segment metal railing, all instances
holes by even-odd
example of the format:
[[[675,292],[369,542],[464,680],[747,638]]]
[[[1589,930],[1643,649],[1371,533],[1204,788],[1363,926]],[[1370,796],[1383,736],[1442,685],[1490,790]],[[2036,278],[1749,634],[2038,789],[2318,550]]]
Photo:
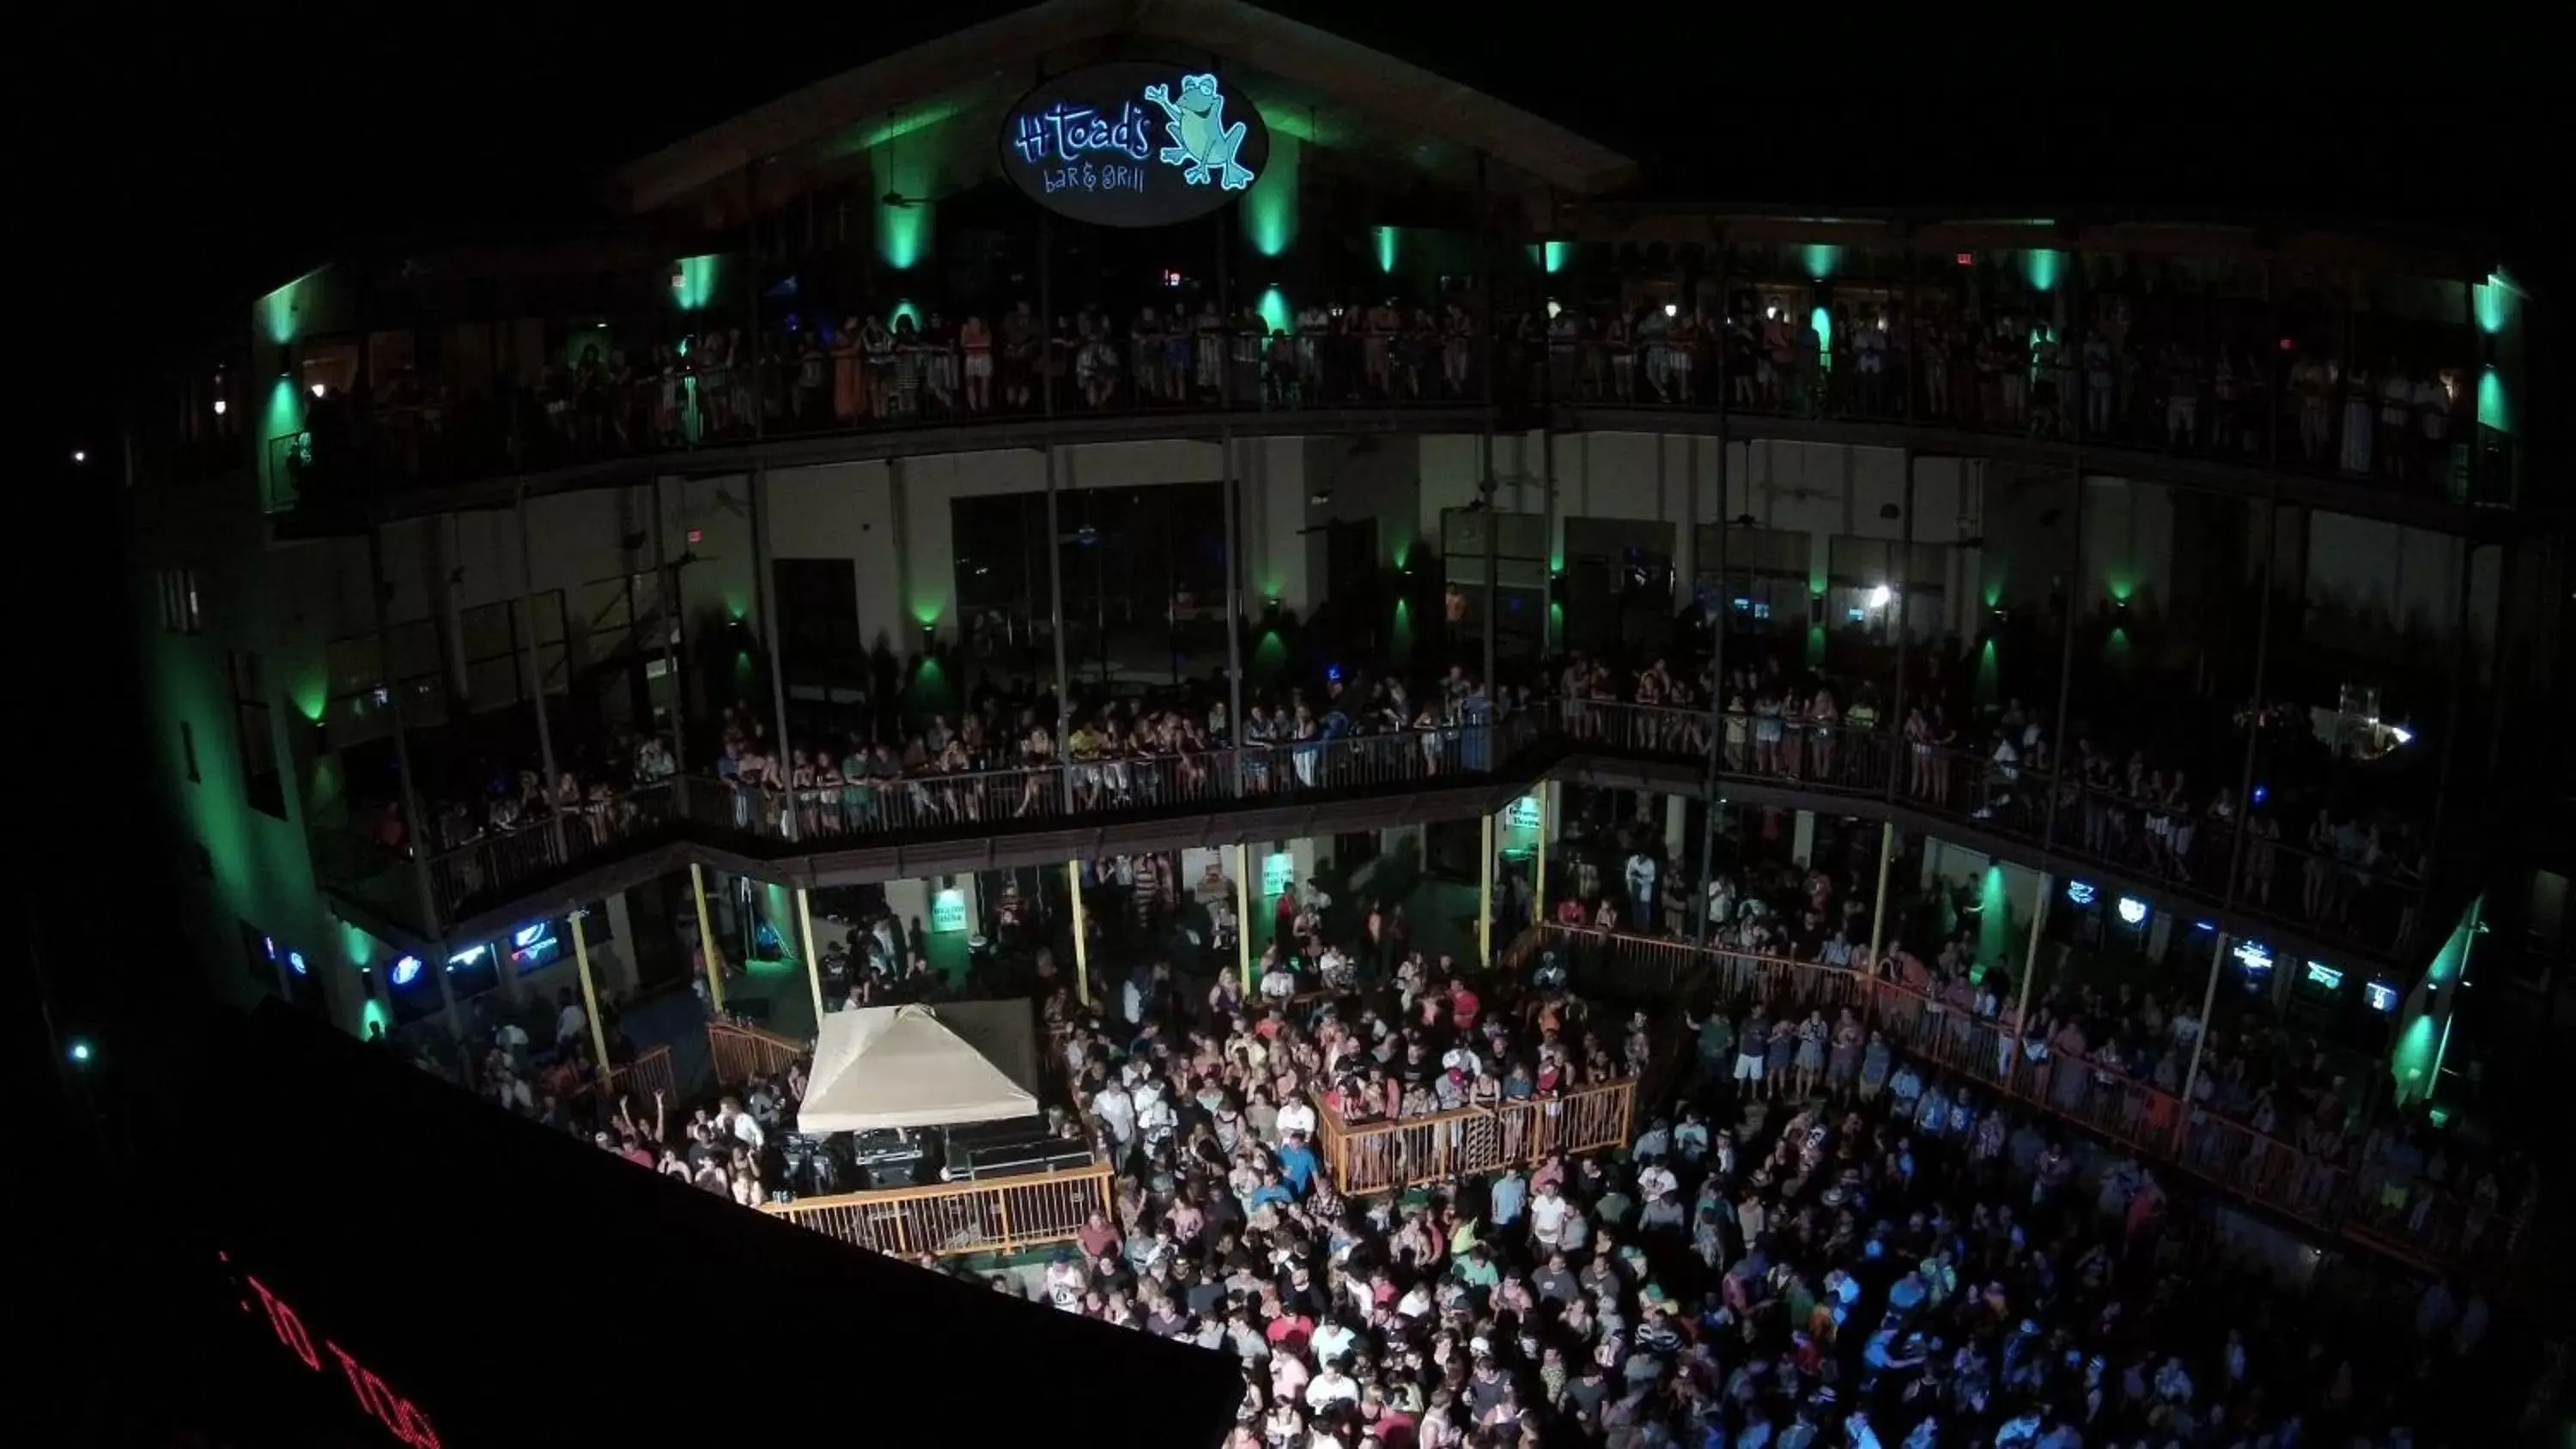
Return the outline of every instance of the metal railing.
[[[662,780],[502,831],[488,833],[431,856],[430,874],[439,912],[452,919],[468,901],[516,890],[521,885],[559,871],[584,858],[660,832],[674,820],[675,782]]]
[[[694,823],[782,841],[842,842],[940,829],[1005,828],[1013,822],[1211,807],[1317,792],[1355,791],[1436,784],[1446,779],[1490,773],[1545,731],[1542,716],[1527,712],[1489,723],[1286,742],[1262,742],[1197,753],[1075,759],[1053,765],[967,772],[923,772],[827,786],[776,787],[694,775],[681,779],[681,810]]]
[[[762,1211],[859,1247],[894,1256],[959,1256],[983,1253],[1008,1253],[1074,1240],[1092,1212],[1113,1215],[1111,1164],[1097,1160],[1086,1166],[1031,1175],[804,1198],[763,1205]]]
[[[1366,1195],[1457,1181],[1467,1176],[1535,1163],[1552,1154],[1572,1154],[1623,1147],[1629,1142],[1637,1081],[1626,1078],[1576,1087],[1554,1096],[1505,1101],[1493,1107],[1470,1107],[1418,1117],[1348,1123],[1323,1102],[1316,1102],[1320,1155],[1338,1190],[1346,1195]]]
[[[1902,1052],[2198,1178],[2220,1191],[2422,1268],[2504,1272],[2522,1245],[2501,1212],[2484,1210],[2454,1188],[2396,1180],[2343,1161],[2344,1142],[2334,1154],[2308,1151],[2203,1107],[2187,1108],[2177,1095],[2104,1064],[2042,1044],[2037,1055],[2012,1021],[1982,1018],[1906,985],[1816,963],[1749,957],[1659,938],[1543,925],[1523,933],[1573,956],[1577,971],[1609,972],[1614,982],[1637,988],[1812,1006],[1856,1005]]]
[[[2092,785],[1976,751],[1900,740],[1883,728],[1776,724],[1729,713],[1720,732],[1718,778],[1869,796],[1892,792],[1896,803],[2039,847],[2046,841],[2059,856],[2138,873],[2214,905],[2225,899],[2238,822]],[[2234,903],[2239,910],[2383,955],[2424,945],[2426,882],[2407,870],[2308,849],[2266,833],[2247,838]],[[1588,699],[1559,704],[1563,728],[1574,747],[1617,756],[1706,766],[1711,733],[1706,710]],[[2049,843],[2047,816],[2051,791],[2058,792],[2056,829]]]

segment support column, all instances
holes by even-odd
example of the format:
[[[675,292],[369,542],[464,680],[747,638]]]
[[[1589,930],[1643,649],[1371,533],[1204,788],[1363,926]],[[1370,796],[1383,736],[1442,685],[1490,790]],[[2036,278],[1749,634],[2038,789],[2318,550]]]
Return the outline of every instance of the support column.
[[[1480,815],[1479,906],[1477,926],[1479,967],[1490,967],[1492,963],[1491,930],[1493,915],[1495,833],[1492,813]]]
[[[1885,926],[1890,880],[1895,853],[1896,832],[1892,822],[1882,823],[1879,862],[1871,929],[1869,971],[1874,977],[1879,961],[1883,958],[1886,935]]]
[[[552,742],[537,635],[537,591],[533,568],[533,552],[529,526],[526,485],[523,480],[515,490],[515,513],[518,527],[522,570],[522,604],[527,631],[523,653],[530,701],[535,713],[543,778],[543,794],[548,803],[547,830],[555,861],[559,864],[568,862],[562,808],[556,794],[561,779]],[[518,1000],[515,979],[507,983],[512,1004]],[[565,620],[568,651],[569,621]]]
[[[1886,717],[1886,732],[1889,740],[1886,797],[1891,806],[1897,797],[1911,752],[1904,742],[1906,673],[1910,650],[1910,631],[1905,627],[1906,595],[1891,584],[1895,613],[1895,671],[1889,711]],[[1904,482],[1902,510],[1899,581],[1909,581],[1915,509],[1915,456],[1910,448],[1900,451]]]
[[[1080,860],[1068,862],[1068,877],[1071,890],[1071,918],[1076,974],[1077,999],[1087,1008],[1092,1002],[1088,967],[1087,922],[1083,894],[1083,869]]]
[[[2038,876],[2039,893],[2025,955],[2019,992],[2015,1029],[2016,1036],[2026,1038],[2028,1034],[2030,1005],[2034,990],[2036,961],[2056,882],[2048,872],[2042,871]]]
[[[1553,779],[1542,779],[1536,788],[1540,804],[1538,836],[1534,856],[1534,876],[1532,884],[1532,924],[1541,926],[1549,919],[1547,898],[1549,841],[1556,824],[1556,806],[1554,796],[1557,785]]]
[[[1224,742],[1229,752],[1229,793],[1238,799],[1243,793],[1241,741],[1244,737],[1243,662],[1241,646],[1242,621],[1245,616],[1241,588],[1241,543],[1239,479],[1230,422],[1221,429],[1224,548],[1226,573],[1224,603],[1228,681],[1228,733]]]
[[[697,919],[701,951],[705,966],[709,1004],[714,1015],[721,1017],[725,1014],[723,968],[707,900],[703,867],[694,861],[690,866],[692,894]]]
[[[782,661],[779,650],[778,602],[774,585],[771,547],[768,535],[767,480],[765,468],[754,466],[749,479],[749,522],[754,544],[755,596],[772,693],[775,748],[782,774],[792,766],[793,752],[786,714],[786,698]],[[792,841],[798,837],[796,797],[791,789],[781,823],[783,837]]]
[[[2205,1047],[2211,1033],[2210,1018],[2219,979],[2230,950],[2230,934],[2223,929],[2217,933],[2209,975],[2198,1017],[2200,1025],[2194,1040],[2178,1106],[2173,1150],[2178,1157],[2186,1157],[2194,1112],[2193,1097]],[[2276,974],[2285,974],[2277,963]]]
[[[607,1042],[591,968],[584,924],[586,911],[574,910],[570,920],[574,943],[577,970],[595,1056],[595,1066],[600,1079],[605,1083],[611,1071]]]
[[[1729,388],[1725,370],[1726,346],[1716,348],[1717,423],[1717,488],[1715,566],[1717,605],[1712,618],[1712,662],[1706,773],[1704,789],[1705,817],[1694,909],[1698,927],[1694,938],[1704,945],[1709,938],[1709,884],[1714,878],[1714,853],[1722,799],[1719,782],[1724,741],[1726,697],[1725,648],[1732,607],[1731,590],[1727,583],[1727,541],[1732,524],[1728,509],[1731,448],[1727,439],[1725,422]],[[1726,296],[1723,265],[1720,280],[1721,299]]]
[[[665,679],[671,694],[670,734],[675,792],[685,788],[677,778],[686,774],[684,680],[678,649],[684,628],[680,571],[667,559],[662,510],[661,479],[657,473],[652,482],[651,539],[660,604],[661,645]],[[671,802],[674,818],[683,815],[680,800]]]
[[[404,702],[399,700],[392,716],[403,809],[421,917],[419,924],[434,949],[434,958],[426,963],[436,977],[441,998],[443,1019],[451,1038],[461,1046],[464,1038],[463,1022],[447,977],[452,951],[433,881],[430,862],[436,841],[433,823],[424,815],[409,747]],[[369,528],[370,599],[381,662],[389,669],[393,654],[384,604],[390,587],[385,580],[381,525]]]
[[[1252,918],[1249,904],[1248,851],[1243,843],[1237,842],[1228,848],[1231,855],[1234,903],[1238,916],[1238,964],[1242,988],[1247,1002],[1255,999],[1254,954],[1252,948]]]
[[[801,947],[807,968],[814,1009],[816,1028],[818,1033],[826,1012],[818,954],[815,948],[809,891],[799,886],[794,893]]]
[[[1803,869],[1812,869],[1812,858],[1816,821],[1815,812],[1806,810],[1795,812],[1793,823],[1792,852],[1793,859]]]
[[[1682,863],[1685,859],[1688,840],[1687,817],[1689,801],[1685,795],[1666,796],[1663,841],[1669,860],[1668,867]]]

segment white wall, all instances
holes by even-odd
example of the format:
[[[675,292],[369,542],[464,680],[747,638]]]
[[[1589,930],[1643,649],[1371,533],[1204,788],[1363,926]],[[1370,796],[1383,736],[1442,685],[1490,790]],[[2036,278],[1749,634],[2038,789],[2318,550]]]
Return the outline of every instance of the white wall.
[[[2085,581],[2075,600],[2079,614],[2094,613],[2106,599],[2125,596],[2133,609],[2152,614],[2161,612],[2171,600],[2173,585],[2174,511],[2171,493],[2163,485],[2107,476],[2086,475],[2083,508],[2082,562]]]

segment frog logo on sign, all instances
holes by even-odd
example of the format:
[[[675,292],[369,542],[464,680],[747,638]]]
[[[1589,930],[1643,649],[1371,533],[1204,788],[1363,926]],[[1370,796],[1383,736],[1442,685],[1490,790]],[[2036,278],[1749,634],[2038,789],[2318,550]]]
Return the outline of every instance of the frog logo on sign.
[[[1119,63],[1081,69],[1043,84],[1012,107],[1001,133],[1002,167],[1020,189],[1061,216],[1102,225],[1137,227],[1165,225],[1204,216],[1228,204],[1257,181],[1267,160],[1268,135],[1258,111],[1239,94],[1228,94],[1216,74],[1141,63]]]

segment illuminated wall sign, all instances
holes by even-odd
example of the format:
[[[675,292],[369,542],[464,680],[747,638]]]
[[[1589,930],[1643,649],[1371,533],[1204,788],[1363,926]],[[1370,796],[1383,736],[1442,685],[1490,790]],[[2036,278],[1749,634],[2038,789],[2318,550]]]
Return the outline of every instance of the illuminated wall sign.
[[[1535,830],[1541,825],[1542,804],[1537,796],[1525,796],[1515,801],[1509,809],[1507,823],[1509,828]]]
[[[2372,980],[2365,985],[2365,995],[2367,1003],[2372,1010],[2383,1013],[2390,1013],[2396,1009],[2399,999],[2398,992],[2392,983],[2382,980]]]
[[[2065,887],[2065,896],[2071,904],[2081,907],[2093,904],[2097,895],[2096,887],[2091,883],[2078,880],[2069,880]]]
[[[397,988],[408,988],[420,977],[423,966],[421,958],[415,955],[405,955],[394,963],[390,972],[391,984]]]
[[[2231,955],[2248,974],[2266,974],[2273,969],[2274,960],[2269,950],[2259,942],[2241,941],[2232,948]]]
[[[2133,927],[2141,925],[2148,918],[2149,910],[2147,903],[2142,900],[2132,897],[2122,896],[2117,903],[2117,910],[2120,920],[2125,924]]]
[[[2310,959],[2305,966],[2305,980],[2330,991],[2339,989],[2343,979],[2343,971]]]
[[[1265,897],[1275,897],[1290,891],[1294,877],[1294,862],[1291,853],[1280,852],[1268,855],[1263,859],[1262,876],[1262,890]]]
[[[1165,226],[1207,215],[1230,203],[1255,182],[1269,159],[1269,136],[1258,111],[1219,76],[1171,65],[1125,62],[1083,68],[1049,80],[1031,91],[1007,112],[999,135],[1002,169],[1025,194],[1062,216],[1097,225],[1129,227]]]
[[[967,929],[967,909],[963,889],[950,888],[937,891],[932,899],[931,928],[934,933],[961,933]]]

